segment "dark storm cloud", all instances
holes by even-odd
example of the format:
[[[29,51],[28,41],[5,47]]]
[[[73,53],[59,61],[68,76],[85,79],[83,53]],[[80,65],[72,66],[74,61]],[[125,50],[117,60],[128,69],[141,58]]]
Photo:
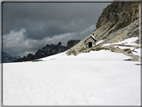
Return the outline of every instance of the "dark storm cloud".
[[[87,36],[94,30],[99,17],[101,15],[102,11],[109,3],[3,3],[3,47],[4,51],[8,51],[11,55],[20,55],[24,54],[25,55],[31,52],[31,53],[44,46],[47,44],[51,44],[52,43],[56,44],[61,41],[63,45],[66,45],[67,41],[73,39],[82,39]]]
[[[79,31],[86,28],[90,26],[90,24],[95,24],[95,23],[100,15],[102,10],[106,4],[100,3],[4,3],[3,6],[3,31],[4,35],[10,33],[11,30],[13,30],[17,31],[23,28],[25,28],[28,36],[27,35],[28,38],[37,39],[42,39],[45,37],[50,36],[50,37],[55,35],[69,32],[74,32]]]

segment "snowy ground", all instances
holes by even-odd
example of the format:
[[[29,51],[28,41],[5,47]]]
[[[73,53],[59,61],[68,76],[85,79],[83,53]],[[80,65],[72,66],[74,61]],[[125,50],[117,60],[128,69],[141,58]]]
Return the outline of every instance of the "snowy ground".
[[[131,37],[133,38],[129,38],[123,41],[122,41],[115,43],[111,43],[103,44],[103,48],[104,46],[117,45],[113,47],[117,47],[121,49],[128,49],[135,50],[131,52],[133,53],[131,54],[141,56],[141,51],[142,47],[141,49],[140,44],[138,49],[138,44],[135,42],[140,38],[136,37]],[[121,45],[122,45],[123,43],[123,46],[118,46]],[[99,42],[103,42],[101,41],[103,40],[99,41]]]
[[[141,100],[140,99],[140,65],[135,65],[141,62],[123,61],[129,58],[125,55],[101,50],[103,51],[92,51],[89,53],[83,53],[76,56],[68,56],[63,53],[55,55],[42,59],[42,61],[36,62],[9,63],[3,64],[3,91],[4,91],[3,95],[4,105],[132,105],[130,106],[136,105],[140,105]]]
[[[134,42],[138,40],[138,37],[131,37],[133,38],[129,38],[123,41],[122,41],[115,43],[111,43],[103,44],[103,46],[108,46],[114,44],[118,44],[131,45],[137,46],[139,45]],[[102,40],[101,39],[101,41],[102,41]]]

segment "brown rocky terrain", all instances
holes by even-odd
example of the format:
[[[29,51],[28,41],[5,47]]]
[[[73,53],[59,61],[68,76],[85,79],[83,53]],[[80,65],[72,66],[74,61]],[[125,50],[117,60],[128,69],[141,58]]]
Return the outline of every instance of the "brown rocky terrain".
[[[70,49],[69,49],[67,53],[68,55],[72,54],[76,55],[82,52],[88,52],[92,50],[97,51],[102,49],[111,50],[112,52],[121,53],[132,57],[132,58],[128,60],[139,61],[140,59],[140,55],[134,55],[133,52],[136,49],[140,49],[141,47],[141,40],[140,31],[139,31],[141,23],[140,10],[140,3],[138,2],[113,2],[105,8],[104,8],[102,13],[98,20],[96,27],[97,29],[90,33],[87,37],[82,40],[76,45]],[[92,36],[92,32],[93,33],[97,41],[96,46],[91,48],[85,48],[84,45],[84,41],[90,36]],[[136,47],[132,46],[133,45],[115,44],[116,45],[112,44],[115,43],[126,40],[126,39],[136,37],[139,39],[133,42],[137,43],[137,45]],[[127,47],[129,49],[125,49],[117,48],[121,45],[123,45],[123,47]],[[104,46],[104,44],[109,44],[107,43],[111,44],[108,46]],[[132,51],[131,48],[133,47],[134,47]],[[100,42],[101,41],[103,42]]]
[[[96,26],[97,28],[97,29],[103,25],[110,21],[112,24],[116,24],[117,22],[122,20],[125,21],[132,22],[139,18],[139,3],[123,2],[118,3],[114,2],[112,3],[105,8],[104,8],[102,13],[101,16],[100,16]]]

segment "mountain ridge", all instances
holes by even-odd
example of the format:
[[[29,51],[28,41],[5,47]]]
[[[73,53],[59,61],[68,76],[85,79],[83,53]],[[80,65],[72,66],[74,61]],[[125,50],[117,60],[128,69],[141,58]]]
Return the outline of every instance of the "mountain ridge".
[[[2,62],[4,63],[13,62],[15,60],[19,59],[21,57],[15,57],[11,56],[6,52],[2,52]]]
[[[115,24],[119,21],[121,20],[126,21],[132,22],[136,20],[137,18],[138,20],[139,14],[139,3],[135,2],[137,3],[125,2],[120,2],[118,3],[114,2],[112,3],[105,8],[104,8],[102,13],[98,20],[97,25],[96,23],[96,27],[97,29],[108,22],[109,21],[113,24]]]
[[[59,53],[63,52],[67,50],[79,42],[81,40],[70,40],[67,42],[67,46],[62,46],[62,43],[60,42],[57,44],[50,44],[52,45],[48,44],[40,49],[37,50],[34,55],[30,53],[26,56],[23,56],[23,58],[18,59],[13,62],[15,62],[30,61],[45,57],[57,54],[58,53]]]
[[[115,48],[118,47],[113,44],[118,42],[123,41],[129,38],[135,37],[139,38],[134,42],[138,41],[136,45],[139,47],[132,49],[134,50],[138,48],[140,49],[141,47],[141,43],[140,41],[141,37],[139,37],[139,30],[140,22],[139,9],[140,3],[136,3],[130,2],[132,3],[125,2],[121,3],[121,2],[118,3],[114,2],[105,8],[104,9],[100,17],[99,17],[97,25],[96,24],[97,29],[96,29],[89,35],[74,46],[69,50],[67,52],[68,56],[69,55],[73,54],[76,55],[83,52],[84,53],[89,52],[92,50],[97,51],[103,49],[107,49],[117,53],[122,53],[131,57],[133,58],[129,60],[138,61],[140,60],[140,55],[135,55],[131,52],[130,54],[129,51],[133,51],[130,49],[135,46],[131,45],[130,45],[122,46],[126,48],[127,46],[128,50],[127,51],[123,49],[119,48],[119,49]],[[94,35],[96,40],[97,40],[95,47],[90,48],[86,48],[84,44],[86,43],[84,42],[87,38],[92,36],[93,35]],[[103,45],[108,43],[112,44],[108,46],[107,47]],[[113,12],[114,10],[119,12]],[[114,18],[114,20],[111,20],[111,18]],[[122,7],[124,8],[119,8]],[[129,11],[132,10],[134,11]],[[103,42],[100,42],[101,41]]]

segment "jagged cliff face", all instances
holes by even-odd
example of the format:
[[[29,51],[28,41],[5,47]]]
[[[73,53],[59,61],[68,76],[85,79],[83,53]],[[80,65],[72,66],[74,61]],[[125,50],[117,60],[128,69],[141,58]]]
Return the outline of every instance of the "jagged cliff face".
[[[91,50],[97,50],[104,49],[103,45],[108,43],[111,44],[119,42],[132,37],[136,37],[139,39],[133,42],[140,41],[139,34],[139,25],[140,27],[139,19],[140,21],[139,12],[139,5],[140,3],[127,2],[119,3],[113,2],[104,9],[101,15],[98,20],[97,27],[97,29],[90,33],[87,37],[82,40],[76,45],[70,49],[67,53],[68,55],[72,54],[76,54],[75,55],[82,52],[88,52]],[[84,46],[84,42],[90,35],[91,37],[93,33],[97,41],[96,46],[91,48],[85,48]],[[138,60],[139,57],[128,53],[121,49],[115,49],[114,45],[106,48],[112,50],[110,51],[117,52],[115,51],[122,53],[126,55],[136,57],[132,60]],[[139,42],[137,42],[138,48],[140,48]],[[132,46],[128,47],[131,48],[131,47]],[[101,41],[103,42],[100,42]]]
[[[138,20],[139,14],[139,3],[135,3],[129,2],[131,3],[127,2],[129,3],[126,2],[118,3],[113,2],[115,3],[112,3],[105,8],[102,13],[101,16],[100,16],[96,26],[97,29],[101,27],[103,25],[110,21],[112,24],[116,24],[117,22],[121,20],[126,21],[132,22],[136,20],[137,18]]]
[[[97,27],[97,28],[94,32],[95,35],[97,40],[104,40],[104,42],[109,43],[113,43],[124,40],[131,37],[135,36],[139,36],[139,5],[140,3],[127,2],[124,2],[120,3],[113,3],[106,7],[103,11],[103,12],[98,20]]]

